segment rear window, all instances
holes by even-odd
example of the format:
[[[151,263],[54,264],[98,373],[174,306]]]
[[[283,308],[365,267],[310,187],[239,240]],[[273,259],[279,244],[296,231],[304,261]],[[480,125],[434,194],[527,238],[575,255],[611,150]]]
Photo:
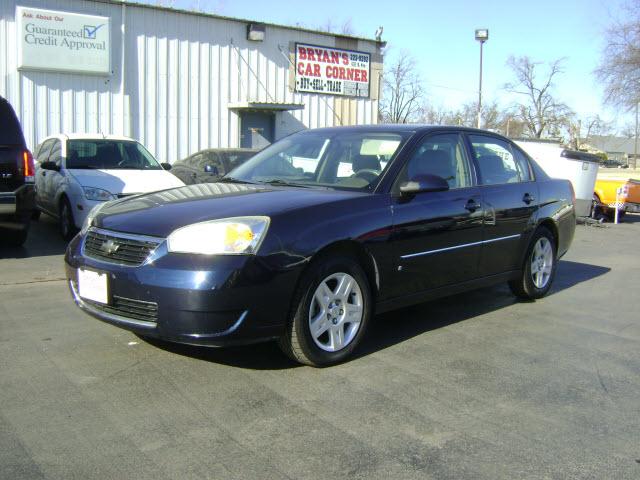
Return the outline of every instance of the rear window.
[[[0,145],[18,145],[23,147],[26,145],[20,123],[12,107],[7,100],[0,96]]]

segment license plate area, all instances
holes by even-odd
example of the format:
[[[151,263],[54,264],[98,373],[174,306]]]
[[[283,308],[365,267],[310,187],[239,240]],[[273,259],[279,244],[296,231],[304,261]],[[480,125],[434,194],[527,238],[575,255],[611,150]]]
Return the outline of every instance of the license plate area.
[[[90,270],[78,269],[77,273],[78,285],[78,292],[80,297],[89,300],[104,304],[108,304],[108,277],[106,273],[102,273]]]

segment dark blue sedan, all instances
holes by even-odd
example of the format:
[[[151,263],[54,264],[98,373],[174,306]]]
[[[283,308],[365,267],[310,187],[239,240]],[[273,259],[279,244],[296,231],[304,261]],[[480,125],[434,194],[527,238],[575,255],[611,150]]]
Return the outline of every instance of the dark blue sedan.
[[[70,290],[77,305],[91,316],[142,335],[187,344],[220,346],[277,339],[285,353],[301,363],[317,366],[334,364],[347,358],[362,340],[373,314],[500,282],[507,282],[516,296],[533,300],[544,296],[552,285],[559,257],[565,254],[572,240],[576,224],[573,189],[568,181],[551,179],[514,142],[490,132],[456,127],[365,126],[307,130],[274,143],[216,183],[193,185],[104,203],[93,210],[79,235],[70,243],[65,259]]]

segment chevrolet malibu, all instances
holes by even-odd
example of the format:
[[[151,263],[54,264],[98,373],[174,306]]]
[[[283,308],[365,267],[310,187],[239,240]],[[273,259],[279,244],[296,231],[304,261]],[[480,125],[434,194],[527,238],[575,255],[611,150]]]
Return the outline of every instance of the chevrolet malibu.
[[[307,365],[324,366],[342,361],[352,354],[365,335],[373,314],[480,287],[507,281],[515,296],[538,300],[550,291],[560,257],[567,252],[575,231],[575,198],[569,181],[552,179],[512,141],[491,132],[457,127],[399,126],[333,127],[304,131],[279,140],[215,183],[193,185],[107,202],[92,210],[79,234],[71,242],[65,255],[66,273],[73,298],[80,308],[96,318],[144,336],[188,344],[221,346],[276,339],[287,356]]]

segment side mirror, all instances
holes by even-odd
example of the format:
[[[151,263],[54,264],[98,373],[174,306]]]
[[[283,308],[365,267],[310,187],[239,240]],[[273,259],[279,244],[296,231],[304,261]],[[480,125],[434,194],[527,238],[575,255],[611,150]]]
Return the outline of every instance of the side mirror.
[[[217,167],[218,166],[207,164],[204,168],[205,173],[208,173],[217,176],[219,176],[219,171]]]
[[[162,168],[165,170],[171,170],[172,166],[170,163],[161,163]]]
[[[60,171],[60,166],[54,162],[50,161],[40,162],[40,168],[47,170]]]
[[[402,196],[410,196],[419,193],[445,191],[449,190],[449,183],[443,178],[436,175],[420,175],[411,178],[408,182],[403,182],[400,186],[400,192]]]

